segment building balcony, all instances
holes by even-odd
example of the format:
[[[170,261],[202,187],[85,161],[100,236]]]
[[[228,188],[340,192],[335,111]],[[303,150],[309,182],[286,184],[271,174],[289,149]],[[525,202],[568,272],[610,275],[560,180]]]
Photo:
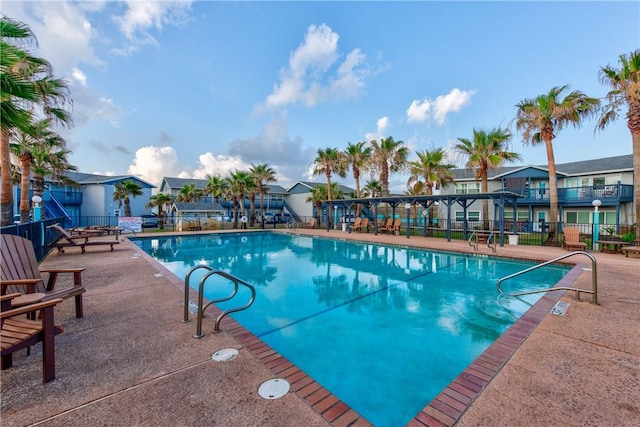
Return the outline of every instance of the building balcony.
[[[611,184],[609,185],[589,186],[562,188],[558,188],[558,203],[566,205],[591,205],[592,201],[597,199],[602,201],[606,205],[614,205],[619,203],[632,202],[634,189],[633,185],[623,184]],[[517,202],[520,205],[549,205],[549,188],[536,188],[535,189],[507,190],[523,195]]]

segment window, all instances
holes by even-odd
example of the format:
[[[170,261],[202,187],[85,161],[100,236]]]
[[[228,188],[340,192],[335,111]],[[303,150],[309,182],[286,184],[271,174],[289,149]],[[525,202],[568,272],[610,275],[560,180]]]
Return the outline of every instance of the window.
[[[566,211],[566,222],[572,224],[590,224],[590,211]]]
[[[597,178],[593,178],[593,184],[594,188],[604,188],[605,182],[605,178],[603,177],[599,177]]]
[[[456,194],[476,194],[480,192],[480,183],[461,183],[456,185]]]
[[[528,211],[521,211],[517,212],[517,220],[520,221],[526,221],[529,219],[529,215]],[[504,219],[507,221],[512,221],[513,219],[513,211],[509,211],[505,210],[504,215]]]
[[[467,220],[472,221],[479,221],[480,219],[480,211],[467,211]],[[458,221],[463,221],[464,219],[464,211],[455,211],[455,220]]]

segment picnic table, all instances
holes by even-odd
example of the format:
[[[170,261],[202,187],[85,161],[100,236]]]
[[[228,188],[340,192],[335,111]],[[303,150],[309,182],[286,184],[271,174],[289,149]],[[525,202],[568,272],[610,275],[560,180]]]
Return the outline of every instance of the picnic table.
[[[598,245],[598,250],[602,252],[611,253],[622,253],[622,247],[631,245],[631,242],[621,241],[601,240],[595,241]]]

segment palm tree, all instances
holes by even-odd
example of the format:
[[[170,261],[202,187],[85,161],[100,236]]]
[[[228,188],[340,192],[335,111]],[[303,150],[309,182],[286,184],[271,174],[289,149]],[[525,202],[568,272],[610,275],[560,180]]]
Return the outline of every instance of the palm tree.
[[[18,130],[14,142],[10,144],[11,151],[19,158],[20,162],[21,188],[19,209],[21,222],[27,221],[29,216],[30,206],[31,171],[34,153],[43,144],[52,144],[59,147],[64,147],[65,143],[64,139],[49,129],[51,124],[51,119],[43,119],[33,124],[30,133]]]
[[[379,196],[382,192],[382,187],[379,181],[374,179],[367,181],[364,188],[364,195],[368,197],[374,198]]]
[[[409,149],[403,146],[403,141],[394,141],[393,137],[389,137],[380,139],[380,142],[374,140],[370,141],[373,149],[372,159],[372,163],[378,170],[380,174],[380,181],[382,189],[382,196],[390,196],[389,185],[389,174],[405,170]]]
[[[636,236],[640,236],[640,50],[636,50],[627,55],[619,55],[619,69],[611,66],[602,67],[599,74],[601,83],[612,88],[607,95],[608,104],[603,106],[602,114],[597,124],[597,129],[603,129],[617,118],[619,110],[625,106],[627,107],[627,125],[632,135],[632,142],[634,173],[634,187]]]
[[[598,112],[600,102],[598,99],[589,97],[579,91],[572,91],[563,98],[561,96],[569,87],[565,85],[560,87],[554,87],[546,94],[540,95],[533,99],[525,99],[517,104],[516,126],[518,130],[522,132],[524,145],[536,145],[544,143],[546,148],[549,173],[550,214],[549,241],[553,239],[557,232],[558,210],[557,185],[556,168],[552,143],[557,131],[561,130],[568,126],[579,127],[583,120]]]
[[[369,146],[364,146],[367,144],[364,140],[355,144],[350,143],[348,144],[345,152],[347,163],[351,166],[356,188],[356,198],[361,198],[360,181],[360,173],[367,169],[371,158],[373,149]]]
[[[509,130],[498,127],[489,131],[473,129],[473,139],[462,138],[458,138],[459,142],[452,147],[456,155],[467,158],[466,167],[474,170],[475,175],[475,179],[481,181],[481,193],[488,193],[488,176],[489,170],[500,168],[506,162],[511,162],[522,159],[518,153],[507,151],[508,144],[513,135]],[[484,230],[489,229],[489,201],[485,198],[482,202],[482,215],[484,222]]]
[[[20,45],[36,44],[37,40],[29,27],[18,21],[2,16],[0,20],[0,54],[2,89],[0,112],[0,168],[1,172],[0,205],[0,226],[12,223],[12,210],[13,200],[11,174],[10,141],[13,133],[18,129],[29,134],[33,131],[33,111],[36,107],[47,117],[55,119],[64,124],[71,124],[70,114],[65,108],[71,105],[67,83],[63,80],[54,78],[51,65],[47,60],[30,55],[27,51],[21,49]]]
[[[260,209],[264,218],[264,214],[263,195],[265,194],[266,190],[265,184],[277,181],[276,176],[276,171],[267,164],[261,164],[255,165],[252,163],[249,170],[256,182],[259,196]]]
[[[244,200],[247,193],[250,192],[254,185],[253,178],[249,172],[236,170],[235,172],[230,175],[230,193],[233,200],[234,212],[233,228],[238,228],[238,208],[240,208],[240,213],[244,216]]]
[[[426,195],[427,189],[425,182],[421,180],[417,180],[413,185],[409,185],[405,193],[406,195],[413,196],[421,196]],[[412,205],[414,209],[413,221],[414,225],[417,225],[418,211],[418,204],[414,202]]]
[[[68,157],[71,152],[63,148],[61,142],[55,134],[44,140],[36,147],[31,152],[32,156],[31,169],[34,177],[33,190],[34,196],[38,196],[43,197],[45,184],[45,177],[49,177],[51,180],[58,181],[67,185],[77,185],[76,182],[67,177],[66,172],[72,172],[78,170],[76,166],[71,165],[68,161]]]
[[[134,197],[142,195],[142,188],[140,184],[136,183],[131,180],[124,180],[114,185],[114,189],[113,198],[114,201],[119,201],[121,206],[124,201],[124,217],[130,217],[131,215],[130,197]]]
[[[431,150],[426,150],[422,152],[416,152],[418,159],[409,163],[410,176],[408,180],[408,185],[419,182],[423,177],[424,181],[424,190],[427,196],[433,195],[433,189],[438,187],[443,188],[449,183],[454,181],[452,170],[456,166],[452,164],[446,163],[446,158],[444,148],[434,148]],[[431,211],[430,218],[435,218],[435,207],[432,203],[429,210]]]
[[[316,208],[315,212],[316,214],[317,224],[320,224],[321,217],[320,217],[322,210],[322,203],[328,199],[328,194],[327,187],[323,185],[318,185],[311,190],[311,194],[306,200],[306,202],[310,202],[315,204]]]
[[[318,149],[317,156],[314,160],[314,165],[313,176],[325,174],[327,181],[327,200],[332,200],[331,185],[331,180],[332,172],[343,178],[346,176],[346,172],[347,166],[344,154],[336,148],[326,148],[324,149]]]
[[[168,194],[162,193],[158,193],[151,196],[148,203],[145,206],[145,208],[149,209],[157,207],[158,211],[158,224],[160,229],[164,229],[164,223],[165,213],[163,209],[172,202],[172,197]]]
[[[210,194],[212,198],[214,203],[220,203],[220,197],[222,197],[229,186],[229,181],[219,175],[208,175],[204,178],[208,181],[207,182],[204,187],[204,194]]]
[[[194,203],[203,197],[203,190],[197,189],[195,183],[189,183],[184,185],[179,191],[179,193],[177,197],[177,201],[187,203]]]

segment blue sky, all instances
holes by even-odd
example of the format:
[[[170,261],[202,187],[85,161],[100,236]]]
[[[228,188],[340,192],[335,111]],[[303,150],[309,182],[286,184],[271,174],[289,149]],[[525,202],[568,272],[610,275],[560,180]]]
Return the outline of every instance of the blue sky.
[[[318,148],[346,148],[348,143],[390,136],[407,144],[413,161],[416,151],[453,145],[459,137],[471,137],[475,128],[509,127],[514,134],[511,148],[522,155],[524,164],[547,164],[544,146],[525,146],[512,124],[518,102],[547,92],[553,87],[567,84],[594,97],[603,97],[609,89],[598,82],[598,70],[607,64],[616,65],[618,56],[640,47],[640,2],[430,2],[296,2],[134,1],[122,2],[22,1],[4,0],[0,12],[29,25],[40,41],[36,53],[52,62],[57,76],[69,80],[74,102],[74,128],[60,131],[73,153],[69,160],[83,172],[112,175],[135,174],[158,186],[163,176],[204,178],[208,174],[222,174],[265,162],[278,171],[279,183],[286,188],[299,180],[326,180],[323,176],[313,178],[308,174]],[[631,153],[631,138],[624,116],[603,132],[594,133],[595,119],[584,123],[581,129],[568,128],[558,133],[554,143],[556,163],[562,163]],[[391,176],[391,191],[405,192],[407,175]],[[353,187],[351,175],[342,182]]]

